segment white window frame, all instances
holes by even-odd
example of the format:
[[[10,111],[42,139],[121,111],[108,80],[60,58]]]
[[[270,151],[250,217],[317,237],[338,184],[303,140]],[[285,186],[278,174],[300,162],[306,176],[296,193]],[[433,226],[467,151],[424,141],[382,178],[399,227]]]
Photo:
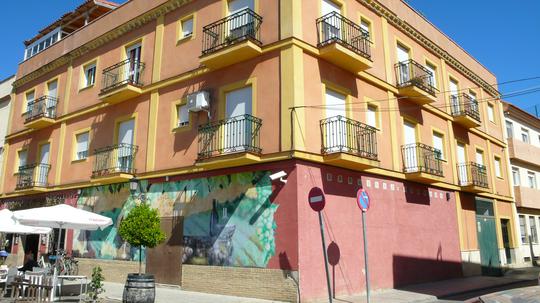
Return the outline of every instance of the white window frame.
[[[514,136],[514,126],[512,121],[506,120],[505,124],[506,128],[507,138],[513,138]]]
[[[512,180],[514,184],[512,185],[516,186],[520,186],[521,184],[520,175],[520,171],[518,167],[512,167]]]
[[[530,133],[528,129],[522,128],[521,129],[521,140],[525,143],[530,144]]]
[[[436,131],[433,131],[432,135],[432,139],[433,147],[436,149],[440,150],[441,154],[441,160],[445,160],[445,153],[444,134],[440,133]],[[436,143],[436,138],[440,138],[440,148]]]
[[[181,20],[180,21],[180,32],[181,36],[180,39],[188,38],[193,36],[194,30],[195,21],[194,19],[194,15],[191,15]],[[188,34],[185,29],[187,21],[188,22],[190,22],[191,26],[191,30]]]
[[[184,104],[177,104],[176,107],[176,122],[175,124],[176,128],[185,127],[185,126],[189,126],[190,120],[190,113],[187,106],[187,103],[182,103]],[[187,120],[183,121],[181,119],[181,109],[184,108],[187,112]]]
[[[529,171],[527,173],[527,184],[529,188],[536,189],[537,187],[536,175],[535,172]]]
[[[84,86],[85,88],[88,87],[95,85],[96,78],[97,64],[94,62],[84,66],[84,82],[85,80]],[[91,82],[91,84],[89,80],[88,73],[92,68],[93,70],[93,77]]]
[[[431,62],[426,62],[425,66],[431,73],[432,71],[432,84],[434,88],[436,88],[438,87],[437,78],[437,67],[433,64],[429,63]]]
[[[487,107],[487,111],[488,119],[489,121],[495,123],[495,108],[493,104],[489,103],[488,103]]]
[[[496,156],[494,158],[494,165],[495,173],[496,177],[501,178],[502,178],[502,165],[501,158]]]
[[[74,156],[73,156],[75,161],[86,160],[88,157],[89,147],[90,135],[89,131],[85,131],[87,132],[83,132],[76,134],[75,139],[75,149]],[[80,146],[79,141],[79,137],[86,135],[86,148],[80,150],[79,147]]]

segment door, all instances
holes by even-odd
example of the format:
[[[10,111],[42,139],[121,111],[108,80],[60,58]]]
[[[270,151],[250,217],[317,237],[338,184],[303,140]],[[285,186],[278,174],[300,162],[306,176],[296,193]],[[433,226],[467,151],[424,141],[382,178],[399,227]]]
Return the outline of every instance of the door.
[[[57,90],[58,83],[56,80],[48,83],[47,86],[48,93],[48,97],[50,97],[45,100],[45,116],[50,118],[54,118],[54,112],[56,105],[58,93]]]
[[[253,127],[251,119],[245,115],[252,115],[252,86],[248,86],[243,88],[226,93],[226,121],[223,125],[223,143],[225,152],[245,151],[250,146],[252,146],[252,139]]]
[[[461,106],[459,101],[458,92],[458,84],[455,80],[450,80],[449,84],[450,98],[451,102],[452,110],[453,113],[457,114],[461,113]]]
[[[410,58],[409,49],[399,44],[397,46],[397,59],[399,64],[398,73],[399,79],[399,83],[397,84],[404,84],[410,81],[411,79],[410,68],[407,62],[408,62]]]
[[[348,151],[347,137],[348,133],[346,121],[346,97],[343,95],[334,91],[327,89],[325,93],[325,109],[326,118],[333,118],[326,124],[325,131],[325,142],[327,152],[344,152]]]
[[[406,172],[414,172],[418,171],[418,152],[416,146],[416,125],[412,123],[405,121],[404,124],[404,142],[405,148],[403,154],[404,159],[403,159]]]
[[[461,143],[457,143],[457,153],[458,173],[460,185],[467,185],[469,182],[467,166],[466,153],[465,145]]]
[[[255,23],[253,17],[249,14],[237,14],[234,18],[230,19],[229,24],[229,33],[228,37],[224,37],[232,41],[245,37],[255,37]],[[254,0],[233,0],[228,2],[228,14],[229,16],[247,9],[254,11]]]
[[[501,219],[501,230],[503,242],[503,246],[505,251],[506,261],[507,265],[512,263],[511,251],[510,244],[510,236],[511,230],[510,221],[507,219]]]
[[[129,61],[128,66],[126,70],[125,82],[131,84],[138,84],[140,79],[141,67],[141,44],[138,43],[126,49],[126,54]],[[122,82],[118,84],[123,84]]]
[[[340,14],[342,9],[337,4],[330,0],[321,0],[321,16],[327,16],[322,24],[322,38],[323,36],[322,42],[335,39],[339,39],[341,36],[341,24],[340,20],[337,16],[333,16],[327,15],[334,12]]]
[[[134,130],[134,118],[120,123],[118,130],[118,141],[119,145],[117,149],[117,170],[121,172],[131,172],[133,167],[133,160],[134,152],[133,148]]]
[[[496,223],[493,210],[493,203],[485,200],[476,199],[476,215],[477,231],[478,245],[480,250],[481,268],[483,275],[494,276],[501,276],[500,260],[496,230]]]
[[[475,155],[476,163],[480,165],[484,165],[483,156],[483,152],[479,150],[477,150]]]
[[[36,180],[36,185],[39,186],[46,186],[47,184],[47,180],[49,168],[50,158],[50,144],[49,143],[41,145],[40,150],[40,156],[38,165],[36,168],[35,176]]]
[[[174,217],[162,217],[161,219],[160,226],[166,237],[165,241],[154,248],[148,248],[146,255],[146,272],[150,272],[154,274],[157,283],[181,286],[183,251],[184,253],[183,242],[183,217],[176,216]]]

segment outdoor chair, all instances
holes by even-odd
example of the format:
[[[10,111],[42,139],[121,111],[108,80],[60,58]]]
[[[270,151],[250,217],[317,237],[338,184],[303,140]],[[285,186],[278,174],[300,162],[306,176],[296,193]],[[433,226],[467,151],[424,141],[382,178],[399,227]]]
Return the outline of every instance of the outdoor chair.
[[[54,277],[46,276],[40,273],[27,273],[24,275],[25,279],[18,279],[11,283],[12,287],[11,295],[11,299],[15,302],[52,302],[52,293],[54,289],[52,281]]]
[[[11,285],[14,281],[15,279],[18,275],[18,271],[17,267],[10,267],[8,270],[6,280],[0,292],[0,298],[5,296],[6,295],[8,291],[8,286],[9,288],[13,287]]]

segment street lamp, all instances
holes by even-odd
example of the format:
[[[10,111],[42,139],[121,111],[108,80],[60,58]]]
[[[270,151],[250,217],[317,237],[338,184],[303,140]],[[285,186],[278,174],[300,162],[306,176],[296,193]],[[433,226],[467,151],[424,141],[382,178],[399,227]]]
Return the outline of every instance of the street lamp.
[[[129,189],[132,196],[135,197],[139,198],[141,201],[142,202],[146,202],[146,198],[145,191],[144,193],[141,186],[140,188],[140,182],[135,176],[129,180]]]

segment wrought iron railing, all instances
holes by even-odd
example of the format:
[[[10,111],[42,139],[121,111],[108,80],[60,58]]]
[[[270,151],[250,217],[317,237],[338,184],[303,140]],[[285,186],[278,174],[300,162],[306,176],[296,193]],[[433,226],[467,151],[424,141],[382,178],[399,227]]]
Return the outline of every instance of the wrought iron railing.
[[[121,143],[117,145],[107,147],[95,150],[94,156],[95,156],[92,174],[92,178],[104,176],[117,173],[123,173],[134,174],[136,171],[134,166],[135,156],[139,146]]]
[[[407,173],[421,172],[443,177],[442,161],[441,156],[441,151],[433,147],[420,143],[413,143],[402,146],[403,168],[404,172]]]
[[[52,165],[46,164],[41,163],[39,164],[32,164],[28,165],[20,166],[17,175],[17,177],[16,190],[25,189],[36,187],[48,187],[48,176],[51,166]]]
[[[42,118],[47,118],[56,119],[56,111],[57,107],[58,99],[57,97],[49,96],[46,95],[28,103],[26,112],[23,114],[25,123]]]
[[[432,72],[422,65],[415,61],[411,59],[406,61],[398,62],[395,66],[396,75],[397,79],[397,86],[400,87],[415,86],[427,92],[432,95],[436,95],[436,88],[434,87],[433,76]]]
[[[465,93],[454,95],[450,96],[452,116],[456,117],[459,116],[468,116],[474,119],[480,123],[480,115],[479,110],[478,101],[473,98],[469,95]]]
[[[246,8],[227,17],[210,24],[203,27],[203,41],[202,54],[206,55],[241,41],[249,40],[261,46],[260,31],[260,27],[262,23],[262,17],[257,14],[250,9]]]
[[[128,59],[125,60],[120,62],[103,70],[101,93],[102,94],[106,93],[118,87],[128,84],[136,86],[143,86],[143,73],[146,65],[138,60]]]
[[[344,46],[362,56],[368,59],[371,59],[371,42],[369,37],[369,33],[360,27],[360,26],[336,12],[331,12],[322,17],[321,17],[316,20],[318,39],[318,47],[322,47],[332,43],[338,43]]]
[[[320,125],[322,138],[322,154],[341,153],[347,153],[356,155],[368,159],[377,160],[378,155],[377,150],[376,128],[348,118],[338,115],[338,116],[327,118],[320,121]]]
[[[470,186],[470,185],[488,188],[488,179],[486,166],[473,162],[467,163],[461,163],[457,165],[458,175],[459,182],[460,186]]]
[[[259,135],[262,124],[262,120],[248,114],[243,115],[201,125],[198,130],[198,159],[201,160],[221,155],[242,152],[247,152],[256,154],[260,154],[262,150],[260,146],[260,139]]]

